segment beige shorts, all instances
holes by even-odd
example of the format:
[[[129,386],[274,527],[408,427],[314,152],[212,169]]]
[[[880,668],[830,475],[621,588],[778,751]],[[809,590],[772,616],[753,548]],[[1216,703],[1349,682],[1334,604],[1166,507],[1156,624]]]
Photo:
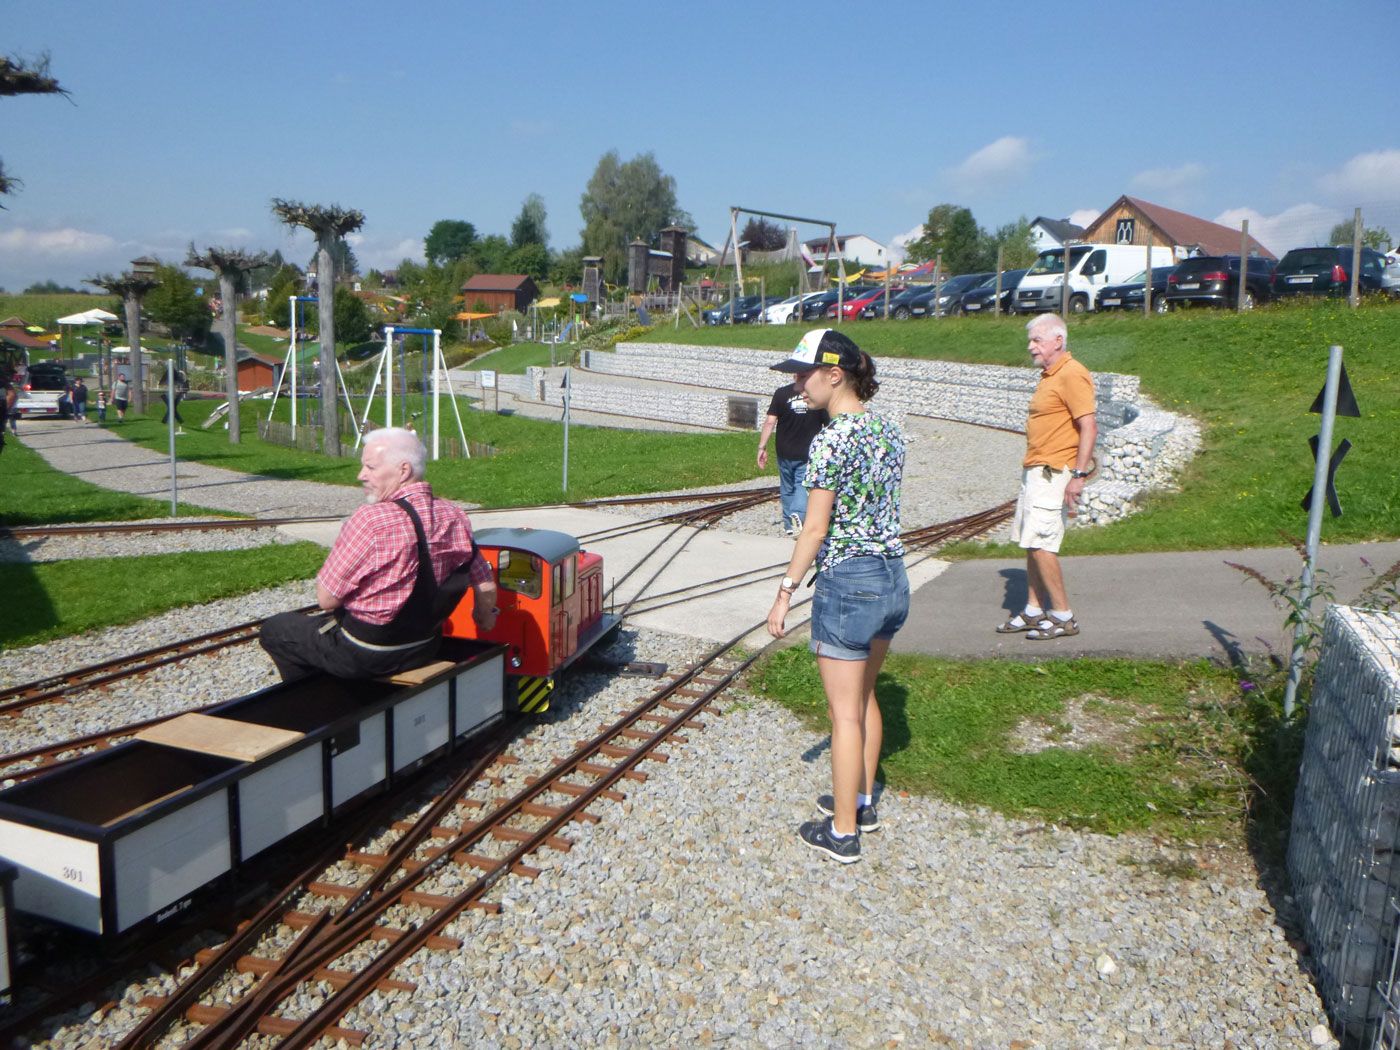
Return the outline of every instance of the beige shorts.
[[[1022,548],[1059,552],[1068,519],[1068,510],[1064,501],[1065,490],[1071,477],[1067,469],[1051,473],[1047,480],[1045,468],[1039,466],[1023,468],[1023,478],[1013,521],[1012,538]]]

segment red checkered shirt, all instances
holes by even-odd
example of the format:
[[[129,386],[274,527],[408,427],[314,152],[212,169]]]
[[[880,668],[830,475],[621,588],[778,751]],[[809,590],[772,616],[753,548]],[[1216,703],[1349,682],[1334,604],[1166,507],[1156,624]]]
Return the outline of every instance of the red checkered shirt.
[[[428,545],[435,579],[440,582],[469,559],[473,550],[472,530],[466,514],[452,502],[434,497],[427,482],[412,482],[397,489],[389,499],[359,508],[346,520],[316,580],[341,602],[348,613],[369,624],[387,624],[399,612],[413,589],[417,571],[416,535],[410,517],[391,500],[405,497],[419,515]],[[469,571],[472,584],[494,580],[492,570],[485,558],[477,558]]]

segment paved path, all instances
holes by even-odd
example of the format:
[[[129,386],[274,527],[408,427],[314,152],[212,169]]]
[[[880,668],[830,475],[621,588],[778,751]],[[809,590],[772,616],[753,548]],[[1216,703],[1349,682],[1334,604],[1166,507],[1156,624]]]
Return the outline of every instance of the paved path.
[[[157,499],[168,499],[170,491],[169,457],[120,438],[119,427],[111,430],[77,421],[49,420],[21,425],[20,439],[58,470],[109,489]],[[348,515],[364,501],[359,486],[341,486],[245,474],[180,459],[177,464],[178,501],[212,509],[264,517],[341,514]]]
[[[896,638],[893,650],[953,657],[989,657],[1027,659],[1070,656],[1207,657],[1233,661],[1241,654],[1277,654],[1285,660],[1292,640],[1284,628],[1284,612],[1273,604],[1265,587],[1224,563],[1237,561],[1279,581],[1299,575],[1302,561],[1292,548],[1069,557],[1063,560],[1066,582],[1081,635],[1039,644],[1018,635],[997,635],[993,628],[1026,603],[1025,560],[978,560],[955,563],[915,593],[907,626]],[[1334,588],[1338,602],[1354,601],[1374,575],[1360,560],[1364,557],[1378,574],[1400,560],[1400,541],[1323,547],[1319,578]]]

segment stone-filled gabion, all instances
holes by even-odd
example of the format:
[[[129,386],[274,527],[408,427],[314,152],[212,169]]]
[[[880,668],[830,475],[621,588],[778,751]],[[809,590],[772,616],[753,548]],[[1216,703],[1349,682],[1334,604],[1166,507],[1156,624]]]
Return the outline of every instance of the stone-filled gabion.
[[[1377,984],[1386,978],[1398,930],[1394,903],[1400,895],[1400,771],[1394,758],[1400,707],[1400,619],[1392,615],[1332,605],[1326,616],[1322,654],[1317,665],[1292,822],[1287,864],[1313,958],[1317,984],[1346,1045],[1370,1047],[1383,1013],[1384,998]]]

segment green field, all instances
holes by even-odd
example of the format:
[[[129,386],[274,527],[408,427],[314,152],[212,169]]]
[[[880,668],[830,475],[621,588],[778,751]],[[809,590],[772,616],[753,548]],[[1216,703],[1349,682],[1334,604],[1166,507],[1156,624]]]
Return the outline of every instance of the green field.
[[[17,294],[0,294],[0,319],[16,315],[25,319],[28,323],[53,328],[57,318],[98,308],[105,309],[121,317],[121,309],[114,309],[115,297],[103,293],[93,295],[75,294],[31,295]]]
[[[549,367],[555,361],[563,365],[571,355],[572,347],[567,345],[557,347],[536,343],[521,343],[499,349],[473,359],[470,366],[474,369],[490,369],[505,374],[524,374],[528,367]]]
[[[1135,315],[1094,315],[1071,322],[1070,350],[1091,369],[1139,375],[1145,392],[1164,408],[1191,415],[1203,424],[1203,450],[1181,477],[1182,492],[1151,496],[1141,513],[1104,528],[1072,530],[1063,550],[1070,554],[1279,545],[1282,533],[1302,535],[1307,523],[1298,503],[1311,484],[1312,466],[1307,439],[1317,432],[1319,418],[1307,411],[1324,382],[1328,345],[1339,342],[1363,417],[1338,419],[1335,441],[1348,437],[1354,446],[1336,478],[1345,516],[1325,521],[1324,539],[1340,542],[1400,537],[1400,489],[1394,464],[1395,435],[1400,428],[1400,304],[1372,301],[1353,311],[1335,300],[1264,308],[1242,315],[1224,311],[1194,310],[1151,319]],[[866,322],[849,325],[845,331],[872,354],[1028,366],[1023,320],[985,318]],[[804,328],[744,326],[697,329],[657,332],[657,338],[694,344],[790,349]]]
[[[439,494],[487,506],[532,505],[732,482],[760,475],[753,461],[753,434],[669,434],[653,431],[628,431],[574,425],[570,431],[569,491],[561,490],[563,431],[558,423],[472,410],[464,399],[458,399],[467,439],[495,447],[498,455],[429,464],[428,478]],[[247,401],[242,408],[241,445],[230,445],[221,425],[206,431],[198,427],[219,402],[208,400],[182,403],[185,433],[177,439],[179,456],[229,469],[273,477],[356,485],[357,459],[347,457],[335,462],[324,456],[263,442],[257,437],[256,417],[268,413],[269,401]],[[157,403],[153,414],[139,419],[129,412],[126,424],[107,423],[122,437],[162,452],[168,447],[166,429],[159,424],[161,404]],[[448,401],[444,398],[443,435],[456,432]],[[291,405],[285,398],[278,401],[277,418],[287,421]],[[418,394],[409,396],[413,412],[422,405]],[[304,398],[299,404],[304,412],[315,403]]]

